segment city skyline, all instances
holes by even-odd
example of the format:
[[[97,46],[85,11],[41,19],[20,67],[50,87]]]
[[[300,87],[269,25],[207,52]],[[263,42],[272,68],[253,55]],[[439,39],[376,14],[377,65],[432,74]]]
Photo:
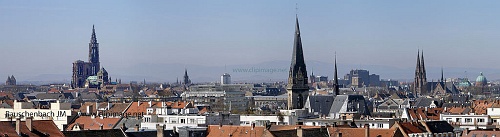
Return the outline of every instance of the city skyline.
[[[9,65],[3,67],[0,76],[15,75],[25,77],[29,75],[54,74],[70,74],[71,64],[74,60],[85,58],[87,45],[90,34],[90,26],[95,23],[101,51],[101,62],[112,75],[139,75],[141,70],[120,71],[121,68],[132,68],[141,64],[173,64],[218,67],[226,65],[240,65],[289,60],[291,51],[292,40],[296,2],[288,1],[251,3],[244,4],[226,1],[222,2],[151,2],[151,3],[131,2],[116,3],[110,2],[34,2],[30,3],[8,2],[0,2],[1,20],[4,24],[0,30],[7,30],[0,35],[3,50],[0,51],[0,63]],[[305,58],[306,62],[315,61],[333,63],[333,52],[337,51],[340,64],[355,64],[384,66],[405,69],[414,67],[414,59],[417,49],[424,49],[426,57],[426,66],[430,68],[449,68],[500,69],[495,63],[496,36],[500,36],[500,21],[494,19],[495,4],[469,2],[465,1],[429,2],[402,2],[394,1],[390,4],[371,2],[348,2],[298,3],[298,14],[301,19]],[[165,75],[165,81],[171,81],[183,73],[177,71],[178,75]],[[322,68],[332,71],[322,75],[333,76],[333,68]],[[469,72],[469,78],[474,78],[479,72]],[[338,66],[340,70],[357,69]],[[493,75],[497,78],[496,74],[485,74],[486,76]],[[85,11],[86,7],[91,7],[89,11]],[[159,68],[166,71],[170,68]],[[413,71],[408,71],[410,77]],[[439,8],[444,5],[448,8]]]

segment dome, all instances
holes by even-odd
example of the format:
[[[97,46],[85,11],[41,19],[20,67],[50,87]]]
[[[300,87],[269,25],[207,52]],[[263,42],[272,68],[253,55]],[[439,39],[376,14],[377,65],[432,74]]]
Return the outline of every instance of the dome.
[[[476,84],[474,85],[479,86],[485,86],[487,84],[487,80],[485,76],[484,76],[482,72],[480,74],[476,79]]]

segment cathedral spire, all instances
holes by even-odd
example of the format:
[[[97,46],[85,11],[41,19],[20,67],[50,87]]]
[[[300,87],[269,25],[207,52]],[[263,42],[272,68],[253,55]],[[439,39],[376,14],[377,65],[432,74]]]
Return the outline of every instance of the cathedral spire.
[[[93,25],[91,37],[90,43],[97,43],[97,40],[95,30],[95,26]]]
[[[417,72],[418,74],[421,70],[420,69],[420,50],[418,50],[417,57],[416,71],[415,72],[417,76]]]
[[[338,78],[337,65],[336,52],[335,54],[334,69],[334,82],[333,80],[334,84],[333,82],[334,86],[333,84],[334,87],[334,91],[335,95],[339,95],[339,89]]]
[[[423,76],[423,77],[425,80],[426,82],[426,72],[424,58],[424,52],[422,49],[421,54],[421,71],[423,72],[420,72],[424,74],[422,74]]]

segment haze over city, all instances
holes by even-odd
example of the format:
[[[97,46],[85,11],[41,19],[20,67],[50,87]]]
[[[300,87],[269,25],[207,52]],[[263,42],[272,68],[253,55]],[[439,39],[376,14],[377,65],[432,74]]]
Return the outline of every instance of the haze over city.
[[[135,1],[34,1],[29,3],[20,1],[0,1],[1,42],[0,59],[1,64],[0,76],[16,75],[19,81],[32,81],[49,79],[53,81],[69,81],[71,77],[71,63],[77,60],[86,60],[92,25],[95,25],[100,48],[102,66],[111,72],[110,76],[131,80],[149,79],[160,82],[174,82],[177,77],[182,77],[184,68],[188,69],[193,80],[199,82],[215,81],[219,75],[225,72],[231,73],[233,68],[248,68],[252,67],[288,69],[292,50],[294,20],[297,13],[301,21],[305,59],[308,64],[308,72],[314,71],[317,75],[333,76],[333,54],[337,52],[340,74],[345,74],[351,69],[367,69],[383,78],[410,79],[413,75],[417,50],[423,48],[430,79],[439,79],[441,66],[445,69],[445,74],[450,77],[476,77],[482,70],[491,80],[500,78],[498,60],[495,56],[499,50],[500,22],[497,16],[499,1],[487,1],[477,2],[461,0],[429,1],[321,1],[308,3],[299,1],[225,1],[151,1],[147,2]],[[255,74],[233,73],[233,80],[251,79]],[[287,72],[270,75],[268,79],[284,80],[288,76]]]

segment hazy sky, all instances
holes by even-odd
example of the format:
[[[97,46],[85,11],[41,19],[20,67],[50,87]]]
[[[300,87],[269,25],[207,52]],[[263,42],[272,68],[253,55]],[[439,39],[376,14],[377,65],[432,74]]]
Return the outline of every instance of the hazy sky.
[[[74,60],[88,60],[88,45],[91,34],[92,25],[95,24],[100,50],[101,64],[109,71],[144,63],[171,63],[194,64],[209,66],[216,66],[257,63],[278,60],[290,60],[293,40],[296,6],[297,2],[305,59],[332,63],[333,52],[337,51],[340,63],[379,65],[407,68],[415,66],[417,48],[424,49],[427,67],[467,67],[500,69],[500,59],[497,54],[500,50],[500,1],[440,0],[404,1],[400,0],[368,1],[347,0],[341,1],[318,1],[260,0],[244,1],[224,0],[184,1],[180,0],[172,1],[163,0],[157,1],[95,1],[91,0],[79,1],[62,1],[0,1],[0,77],[12,74],[24,75],[49,74],[64,74],[71,73],[71,64]]]

